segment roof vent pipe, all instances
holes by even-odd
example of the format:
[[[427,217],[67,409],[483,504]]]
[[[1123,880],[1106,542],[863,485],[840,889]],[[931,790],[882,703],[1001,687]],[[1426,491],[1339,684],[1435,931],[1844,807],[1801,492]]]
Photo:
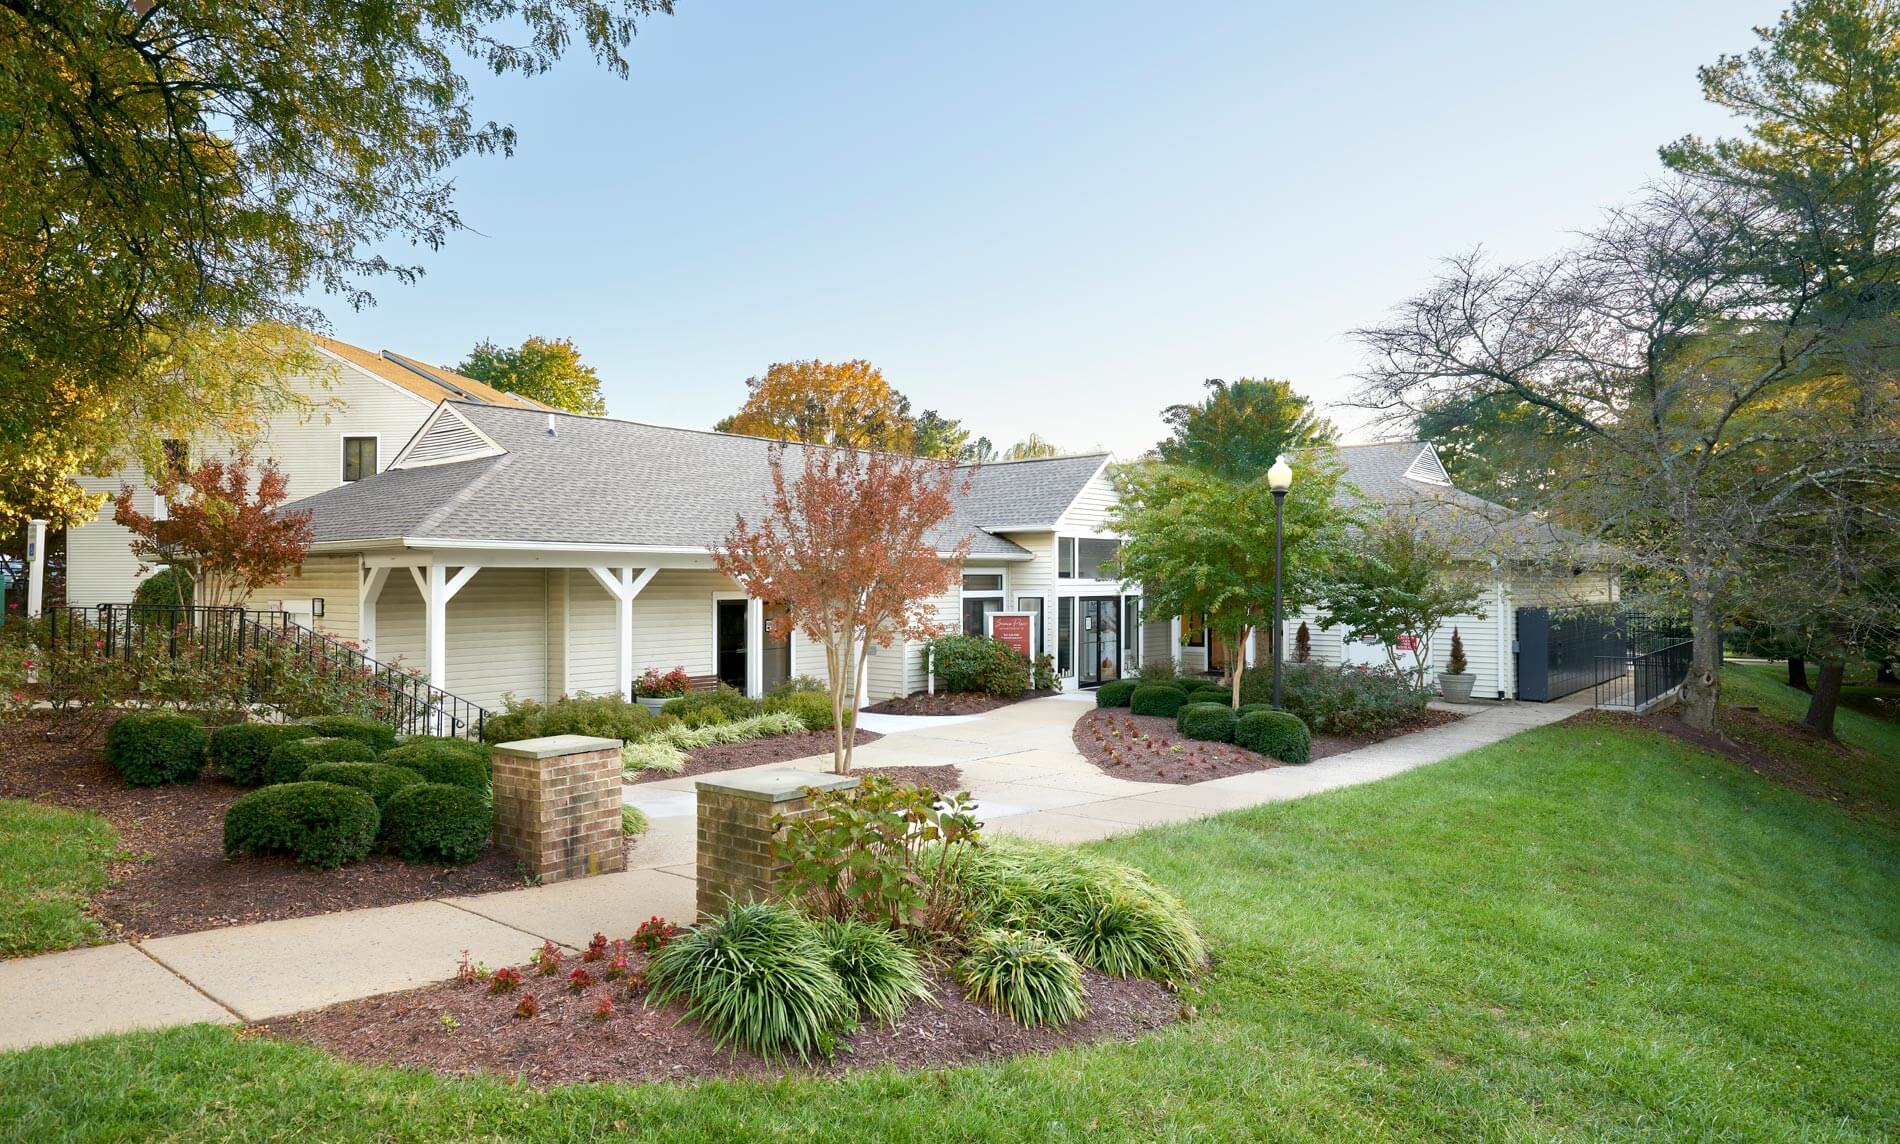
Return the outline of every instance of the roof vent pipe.
[[[546,423],[547,433],[550,437],[558,435],[555,424],[554,414],[551,412],[547,414]]]

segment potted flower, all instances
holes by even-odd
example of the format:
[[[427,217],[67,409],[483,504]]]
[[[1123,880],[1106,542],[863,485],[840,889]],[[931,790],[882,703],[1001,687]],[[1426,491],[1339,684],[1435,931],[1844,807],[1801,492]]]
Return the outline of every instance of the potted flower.
[[[635,701],[656,715],[668,700],[686,695],[691,681],[683,666],[677,666],[664,673],[650,666],[635,682],[633,688]]]
[[[1467,662],[1459,630],[1454,627],[1446,670],[1437,674],[1437,679],[1444,698],[1451,703],[1464,703],[1469,701],[1475,681],[1475,675],[1467,672]]]

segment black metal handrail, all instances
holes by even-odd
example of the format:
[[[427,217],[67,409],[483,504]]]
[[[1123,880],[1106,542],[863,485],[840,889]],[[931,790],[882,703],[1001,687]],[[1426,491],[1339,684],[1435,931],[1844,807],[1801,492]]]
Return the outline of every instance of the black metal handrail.
[[[352,685],[369,695],[368,714],[404,734],[424,733],[480,739],[487,712],[478,704],[435,687],[412,671],[374,659],[355,646],[296,623],[286,611],[191,606],[103,604],[92,609],[68,608],[48,611],[50,649],[82,638],[92,640],[101,659],[130,661],[158,653],[172,659],[194,654],[214,663],[251,659],[243,684],[248,702],[267,702],[273,683],[290,667],[313,670],[324,685]]]
[[[1692,661],[1693,645],[1686,628],[1678,624],[1641,617],[1644,623],[1632,625],[1626,634],[1626,649],[1623,655],[1598,657],[1598,680],[1592,697],[1598,707],[1624,707],[1640,712],[1685,681]]]

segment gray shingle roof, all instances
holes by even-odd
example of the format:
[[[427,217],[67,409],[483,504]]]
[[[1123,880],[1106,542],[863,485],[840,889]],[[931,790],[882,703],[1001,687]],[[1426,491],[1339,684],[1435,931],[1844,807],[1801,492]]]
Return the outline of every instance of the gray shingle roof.
[[[455,402],[453,410],[508,451],[502,456],[384,473],[296,502],[291,508],[310,510],[317,543],[376,540],[395,537],[448,541],[536,543],[552,547],[610,544],[668,548],[710,548],[721,543],[740,513],[757,520],[771,493],[768,459],[773,443],[757,438],[558,413],[552,436],[544,412]],[[973,487],[937,540],[946,549],[969,535],[972,555],[1025,556],[1021,546],[982,530],[984,525],[1052,525],[1104,459],[1097,457],[992,465],[972,473]]]
[[[1609,550],[1578,533],[1447,485],[1414,479],[1405,475],[1428,446],[1419,440],[1337,447],[1336,455],[1345,467],[1344,480],[1365,500],[1388,506],[1388,511],[1410,513],[1454,550],[1472,555],[1492,554],[1519,559],[1560,557],[1595,561],[1609,557]]]

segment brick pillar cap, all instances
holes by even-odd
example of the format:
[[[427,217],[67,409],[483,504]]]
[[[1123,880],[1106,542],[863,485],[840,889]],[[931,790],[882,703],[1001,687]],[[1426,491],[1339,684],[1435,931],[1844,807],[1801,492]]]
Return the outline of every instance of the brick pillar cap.
[[[853,788],[860,784],[858,777],[805,771],[787,767],[759,771],[725,774],[697,780],[696,787],[700,793],[714,793],[773,803],[793,801],[804,797],[807,788],[829,791]]]
[[[532,759],[538,759],[609,750],[619,751],[622,745],[619,739],[567,734],[506,742],[495,745],[492,749],[495,754]]]

